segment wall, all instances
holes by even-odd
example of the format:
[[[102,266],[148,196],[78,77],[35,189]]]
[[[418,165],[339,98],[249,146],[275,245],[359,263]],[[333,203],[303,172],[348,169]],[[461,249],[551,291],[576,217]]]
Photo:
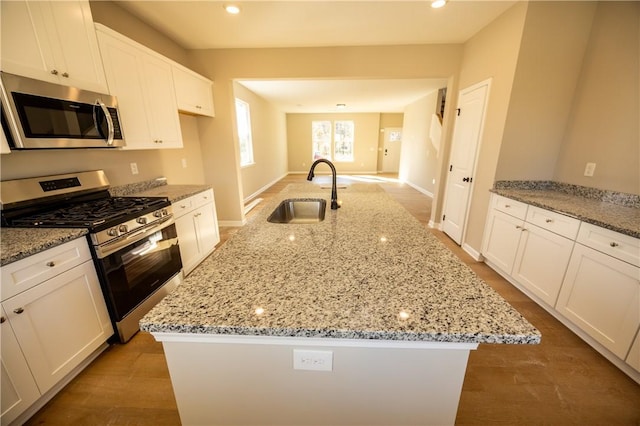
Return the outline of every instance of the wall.
[[[248,103],[250,107],[251,126],[253,146],[254,164],[241,168],[242,185],[245,202],[254,197],[257,193],[286,175],[288,170],[287,151],[286,116],[272,105],[239,83],[234,83],[234,96]]]
[[[205,171],[205,181],[213,184],[218,204],[218,213],[221,220],[240,223],[244,220],[243,205],[244,192],[242,188],[237,149],[234,137],[232,80],[248,78],[265,79],[281,78],[285,79],[302,78],[314,79],[321,78],[448,78],[458,72],[462,51],[462,45],[421,45],[415,46],[340,47],[272,49],[217,49],[190,51],[188,59],[194,70],[215,81],[214,94],[216,105],[216,120],[198,122],[202,144],[203,161],[207,164]]]
[[[170,183],[203,183],[202,165],[200,159],[196,118],[181,115],[180,119],[185,148],[173,150],[155,150],[127,151],[96,149],[56,150],[14,151],[10,154],[0,156],[0,179],[4,180],[98,169],[105,170],[112,186],[147,180],[166,175]],[[111,2],[92,1],[90,4],[94,21],[102,23],[147,46],[179,62],[185,63],[186,52],[167,37],[130,15],[116,4]],[[130,162],[137,162],[139,175],[131,175]],[[186,158],[188,166],[185,170],[181,165],[181,158]]]
[[[333,161],[338,173],[377,173],[377,154],[380,119],[380,113],[362,113],[358,114],[344,113],[329,113],[327,114],[287,114],[288,163],[289,171],[293,173],[307,173],[313,160],[312,145],[312,121],[354,120],[354,162],[341,162]],[[323,166],[317,173],[329,172],[328,167]]]
[[[405,107],[399,175],[400,179],[410,184],[428,195],[433,196],[435,189],[434,179],[436,179],[438,164],[438,153],[432,143],[429,134],[432,117],[436,110],[437,90]]]
[[[586,48],[597,2],[534,2],[529,5],[520,50],[496,173],[495,180],[552,180],[566,125],[571,109],[575,91]]]
[[[468,41],[464,47],[464,54],[460,70],[459,87],[456,92],[448,91],[448,104],[454,108],[458,101],[458,91],[491,78],[484,128],[481,137],[478,155],[476,161],[477,167],[473,183],[466,230],[463,234],[463,242],[479,253],[481,245],[489,198],[489,190],[493,185],[509,103],[528,3],[517,3]]]
[[[596,13],[575,96],[554,175],[555,180],[568,183],[636,194],[640,193],[640,2],[599,2]],[[583,176],[586,162],[593,162],[597,164],[593,178]]]
[[[402,128],[403,124],[404,113],[380,113],[380,130],[388,127],[392,128],[394,127],[398,128]],[[378,138],[378,149],[377,170],[378,172],[382,171],[383,156],[384,152],[384,141],[385,137],[384,133],[380,131]]]

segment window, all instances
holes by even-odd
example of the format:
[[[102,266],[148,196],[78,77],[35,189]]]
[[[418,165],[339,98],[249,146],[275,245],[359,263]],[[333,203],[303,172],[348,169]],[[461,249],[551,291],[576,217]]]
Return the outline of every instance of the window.
[[[237,128],[239,141],[240,155],[240,165],[243,166],[254,164],[251,129],[250,110],[248,103],[240,99],[236,98],[235,101],[236,110]]]
[[[312,121],[312,145],[313,161],[322,158],[329,160],[335,159],[335,161],[346,162],[354,161],[354,121],[336,121],[332,127],[332,121]]]
[[[332,134],[330,121],[312,121],[312,143],[313,161],[323,158],[328,160],[332,160],[331,151],[331,144]]]
[[[348,162],[354,160],[353,152],[354,152],[354,121],[336,121],[335,123],[334,152],[336,161]]]

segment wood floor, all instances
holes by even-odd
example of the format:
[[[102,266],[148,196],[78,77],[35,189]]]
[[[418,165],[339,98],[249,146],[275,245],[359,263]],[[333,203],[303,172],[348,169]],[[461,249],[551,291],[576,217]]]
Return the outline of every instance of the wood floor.
[[[640,425],[640,387],[550,315],[485,265],[475,261],[438,230],[429,230],[542,332],[542,345],[496,345],[484,344],[471,353],[459,406],[456,424],[465,425]],[[67,386],[26,424],[34,425],[180,425],[179,418],[161,345],[148,334],[140,332],[127,345],[113,345]],[[431,208],[431,200],[409,186],[395,182],[392,176],[380,175],[376,177],[339,177],[340,181],[369,180],[377,182],[426,226]],[[303,179],[303,175],[289,175],[259,196],[265,200],[277,193],[287,184]],[[236,232],[236,228],[221,228],[222,244]],[[328,176],[316,176],[315,182],[330,183]],[[265,203],[260,203],[248,216],[249,220]]]

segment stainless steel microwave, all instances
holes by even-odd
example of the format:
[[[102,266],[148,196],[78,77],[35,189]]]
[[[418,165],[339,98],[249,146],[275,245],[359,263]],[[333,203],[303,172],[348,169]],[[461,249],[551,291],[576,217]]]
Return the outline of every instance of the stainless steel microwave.
[[[91,148],[116,148],[124,146],[125,142],[118,112],[117,98],[111,96],[1,72],[0,77],[1,81],[2,123],[12,149]]]

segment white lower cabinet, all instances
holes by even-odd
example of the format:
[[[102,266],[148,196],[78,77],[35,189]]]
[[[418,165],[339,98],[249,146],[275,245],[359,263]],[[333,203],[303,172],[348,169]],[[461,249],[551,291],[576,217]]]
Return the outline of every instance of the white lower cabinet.
[[[43,276],[41,281],[22,280],[31,286],[1,301],[3,313],[2,336],[2,425],[8,424],[48,391],[65,379],[102,346],[114,332],[91,257],[83,246],[87,246],[86,240],[79,239],[65,244],[46,251],[3,267],[2,287],[9,290],[1,294],[11,294],[16,284],[5,278],[9,276],[19,276],[24,272],[30,277]],[[66,261],[68,252],[88,253],[88,258],[77,259],[61,270],[54,269]],[[54,276],[33,273],[44,268],[54,271]]]
[[[176,218],[175,223],[178,236],[184,275],[188,274],[203,260],[214,251],[216,245],[220,240],[213,190],[208,190],[172,204]]]
[[[1,411],[0,418],[3,426],[7,425],[28,408],[40,397],[40,393],[11,326],[8,321],[6,314],[2,308],[0,340],[1,341],[0,368],[0,383]]]
[[[568,270],[556,306],[557,310],[617,356],[625,360],[640,323],[640,272],[639,268],[585,246],[577,244],[574,250]]]
[[[640,379],[637,373],[629,373],[628,365],[640,373],[640,240],[557,213],[492,194],[483,240],[483,254],[488,265],[495,269],[539,303],[547,310],[575,331],[590,344],[636,380]]]
[[[574,245],[574,241],[561,236],[531,224],[527,223],[523,228],[513,270],[511,274],[515,279],[549,305],[554,307]]]

